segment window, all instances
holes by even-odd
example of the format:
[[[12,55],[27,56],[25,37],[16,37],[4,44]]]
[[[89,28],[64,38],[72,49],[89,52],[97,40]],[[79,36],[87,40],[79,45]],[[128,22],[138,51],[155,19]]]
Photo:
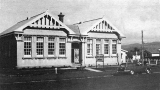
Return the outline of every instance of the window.
[[[116,54],[117,52],[117,44],[116,46],[117,41],[116,40],[112,40],[112,54]]]
[[[24,56],[31,56],[31,43],[32,39],[31,41],[32,38],[29,36],[25,36],[24,39]]]
[[[43,41],[44,43],[44,38],[42,37],[37,37],[36,46],[36,50],[37,56],[43,56],[44,48]]]
[[[65,43],[66,41],[65,40],[67,39],[63,38],[59,38],[59,43],[60,41],[59,46],[59,55],[65,55],[66,51],[66,47]]]
[[[104,39],[104,54],[109,54],[109,40],[108,39]]]
[[[88,39],[87,42],[87,55],[92,55],[93,44],[93,40],[92,39]]]
[[[48,37],[48,55],[51,56],[55,54],[55,43],[54,45],[55,41],[55,37]]]
[[[96,53],[97,55],[100,54],[100,51],[101,39],[96,39]]]

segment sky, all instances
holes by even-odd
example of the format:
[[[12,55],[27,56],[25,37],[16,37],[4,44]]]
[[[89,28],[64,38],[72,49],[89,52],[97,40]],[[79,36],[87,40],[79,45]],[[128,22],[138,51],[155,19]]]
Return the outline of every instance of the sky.
[[[12,26],[18,22],[23,20],[27,18],[38,14],[43,12],[47,10],[52,13],[52,14],[57,15],[61,12],[65,15],[64,19],[64,23],[67,24],[71,24],[79,22],[93,19],[103,17],[105,16],[116,28],[124,34],[126,38],[122,39],[122,44],[142,43],[141,42],[141,32],[143,29],[144,43],[146,43],[158,41],[160,41],[160,0],[0,0],[0,33],[5,30]]]

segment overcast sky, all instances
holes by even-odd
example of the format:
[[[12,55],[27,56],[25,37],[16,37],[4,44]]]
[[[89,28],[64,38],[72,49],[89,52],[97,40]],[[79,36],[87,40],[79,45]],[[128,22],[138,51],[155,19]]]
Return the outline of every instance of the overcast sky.
[[[144,30],[144,43],[149,42],[160,41],[160,0],[0,0],[0,33],[18,22],[32,16],[43,12],[47,10],[48,9],[52,14],[57,15],[61,12],[66,15],[65,16],[65,24],[69,24],[76,23],[82,21],[88,20],[105,16],[108,20],[114,24],[126,37],[126,38],[122,40],[122,44],[141,43],[141,30]]]

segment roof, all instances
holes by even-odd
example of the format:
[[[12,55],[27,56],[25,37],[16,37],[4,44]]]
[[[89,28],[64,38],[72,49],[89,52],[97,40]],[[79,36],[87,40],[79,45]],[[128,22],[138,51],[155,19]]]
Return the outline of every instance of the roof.
[[[160,53],[159,49],[158,51],[159,48],[145,48],[145,51],[147,51],[153,54],[154,53],[155,54],[156,53]]]
[[[78,26],[76,25],[67,25],[72,31],[79,35],[80,35],[80,31]]]
[[[32,17],[28,19],[23,20],[14,25],[1,33],[0,34],[0,35],[4,35],[5,34],[10,33],[17,30],[18,29],[22,26],[26,24],[34,19],[39,16],[45,13],[44,11],[43,13],[41,13]]]
[[[81,35],[79,34],[83,35],[87,35],[88,32],[101,22],[104,21],[106,21],[110,26],[114,28],[114,31],[113,29],[112,32],[116,32],[117,33],[122,37],[124,37],[124,36],[116,27],[112,25],[113,24],[109,22],[105,17],[101,18],[94,19],[78,23],[71,25],[66,25],[64,24],[55,17],[58,17],[51,14],[47,11],[42,13],[41,13],[30,18],[19,22],[13,26],[6,30],[1,33],[0,35],[4,35],[8,33],[15,32],[15,31],[18,32],[23,32],[23,29],[30,25],[32,23],[41,18],[45,15],[49,15],[65,28],[69,31],[69,34],[74,34]],[[106,31],[104,32],[108,32],[107,30],[103,30],[103,32]],[[110,29],[109,33],[111,31],[111,30]],[[98,31],[97,29],[96,31]],[[101,31],[100,29],[99,31]]]
[[[74,34],[75,34],[73,31],[64,24],[58,19],[57,20],[56,16],[53,15],[47,11],[45,12],[44,12],[29,18],[30,19],[26,19],[19,22],[8,29],[4,31],[1,33],[0,34],[0,35],[4,35],[9,33],[17,31],[18,32],[23,32],[23,29],[29,25],[30,24],[34,22],[42,17],[47,14],[48,15],[49,15],[59,23],[66,28],[69,32],[69,33]]]
[[[84,34],[87,30],[88,29],[94,25],[96,23],[102,19],[103,18],[97,18],[99,19],[95,19],[87,21],[81,22],[75,25],[78,25],[79,28],[81,33]]]
[[[75,33],[78,32],[77,35],[79,32],[83,35],[87,35],[88,32],[94,27],[102,21],[104,20],[107,21],[108,24],[114,28],[114,31],[112,32],[117,32],[121,37],[125,37],[124,36],[114,25],[113,27],[113,24],[108,21],[104,16],[103,18],[99,18],[86,21],[77,23],[69,26]],[[105,31],[107,31],[106,29]]]

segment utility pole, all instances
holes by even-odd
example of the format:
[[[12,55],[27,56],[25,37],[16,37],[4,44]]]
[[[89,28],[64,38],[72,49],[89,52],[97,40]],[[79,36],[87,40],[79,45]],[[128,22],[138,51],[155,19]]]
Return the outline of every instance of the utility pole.
[[[142,63],[144,66],[144,48],[143,35],[143,29],[142,31]]]

